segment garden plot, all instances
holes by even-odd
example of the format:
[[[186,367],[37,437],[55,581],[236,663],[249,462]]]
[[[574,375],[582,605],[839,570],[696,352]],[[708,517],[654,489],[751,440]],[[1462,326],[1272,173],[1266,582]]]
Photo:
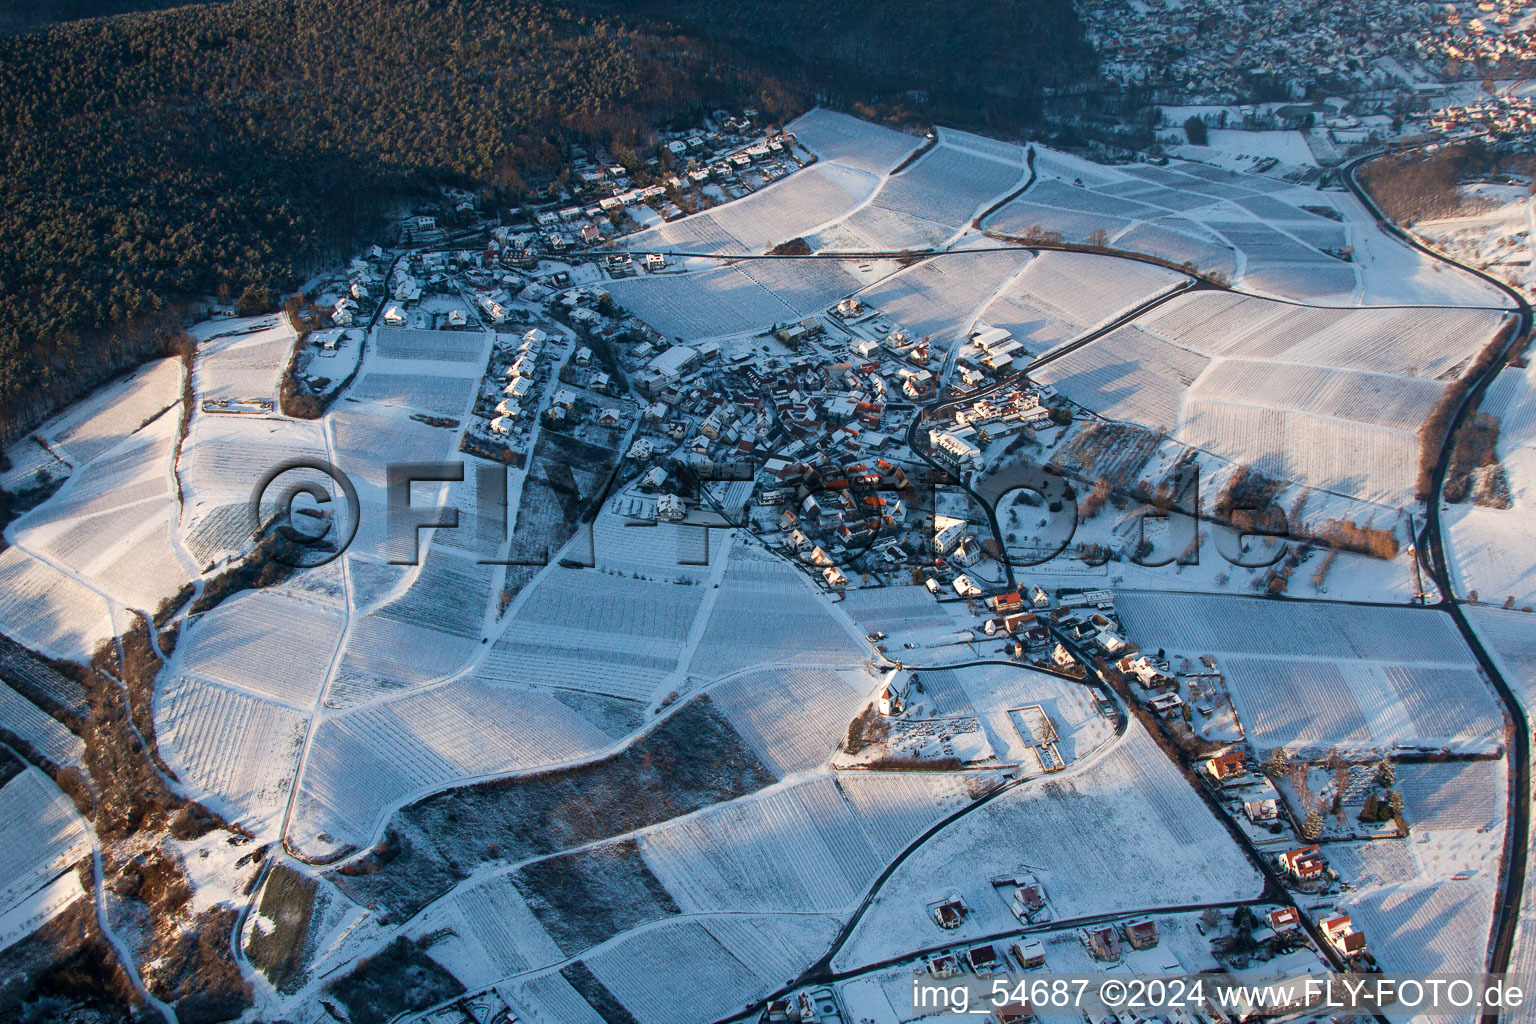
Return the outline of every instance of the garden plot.
[[[943,246],[956,232],[951,227],[872,203],[854,212],[850,217],[806,239],[815,250],[890,252],[927,249]]]
[[[742,243],[722,227],[713,214],[713,210],[661,225],[631,236],[625,242],[626,248],[708,255],[738,255],[743,253]]]
[[[1037,369],[1035,378],[1054,387],[1067,398],[1108,419],[1125,421],[1170,434],[1178,425],[1183,394],[1210,362],[1197,353],[1171,345],[1130,324]]]
[[[400,359],[441,363],[467,363],[483,365],[490,337],[482,332],[429,331],[387,327],[375,328],[373,340],[374,354],[385,359]]]
[[[1256,291],[1283,297],[1329,299],[1347,298],[1357,285],[1353,266],[1321,256],[1317,260],[1281,262],[1256,259],[1249,262],[1242,277],[1243,285]]]
[[[1214,655],[1252,742],[1261,749],[1279,746],[1386,748],[1401,744],[1491,750],[1499,746],[1503,720],[1493,696],[1477,672],[1477,666],[1444,615],[1434,611],[1405,608],[1273,604],[1260,599],[1162,595],[1141,592],[1121,594],[1116,602],[1129,637],[1147,650],[1163,649],[1191,658]]]
[[[250,333],[232,331],[212,336],[199,344],[194,363],[193,387],[199,401],[229,401],[259,399],[275,400],[281,374],[291,356],[295,338],[294,330],[281,318],[275,317],[255,322],[263,328]]]
[[[89,589],[42,562],[13,547],[0,552],[0,631],[23,645],[48,656],[87,663],[101,643],[114,635],[107,602]]]
[[[1340,902],[1340,907],[1365,934],[1372,954],[1385,972],[1421,975],[1444,973],[1481,973],[1484,969],[1494,901],[1493,887],[1487,881],[1475,880],[1417,884],[1413,883],[1361,891]]]
[[[18,520],[13,535],[27,545],[45,546],[47,534],[65,522],[103,514],[153,499],[165,499],[170,492],[169,461],[177,424],[175,415],[162,415],[152,423],[124,439],[112,449],[111,456],[78,467],[64,486],[41,505]]]
[[[0,728],[22,739],[34,750],[60,767],[79,764],[81,755],[85,752],[85,745],[58,720],[7,685],[0,682]]]
[[[327,718],[317,731],[300,785],[327,813],[309,825],[356,844],[363,844],[394,805],[452,783],[593,756],[611,744],[610,738],[561,702],[544,693],[493,685],[483,680],[467,679]]]
[[[1257,268],[1277,264],[1331,264],[1342,271],[1350,290],[1354,285],[1354,273],[1349,265],[1323,255],[1267,223],[1251,221],[1210,220],[1206,222],[1210,228],[1229,241],[1247,257],[1247,274]]]
[[[151,612],[194,578],[182,560],[171,534],[173,527],[168,515],[148,520],[140,531],[91,568],[91,575],[100,589],[124,606]]]
[[[181,530],[184,543],[195,560],[205,566],[219,559],[243,553],[252,544],[253,532],[249,506],[254,488],[268,472],[297,460],[323,460],[326,454],[320,423],[206,414],[196,412],[181,453],[179,469],[184,501]],[[303,478],[325,483],[325,477],[311,473],[284,476],[282,484]]]
[[[833,111],[817,107],[787,125],[784,130],[795,135],[798,145],[817,155],[818,159],[834,161],[875,174],[885,174],[896,166],[921,144],[922,140],[913,136]]]
[[[1009,202],[985,222],[987,230],[1010,237],[1041,237],[1049,231],[1059,235],[1064,243],[1087,244],[1095,240],[1115,235],[1131,226],[1132,221],[1083,210],[1064,209],[1021,198]],[[1033,190],[1025,195],[1035,196]]]
[[[546,631],[513,626],[504,633],[475,673],[480,676],[501,681],[549,685],[646,703],[654,697],[661,682],[678,669],[677,653],[645,653],[634,649],[634,643],[618,637],[607,642],[606,649],[589,647],[583,639],[586,634],[552,636]]]
[[[593,560],[595,568],[605,573],[668,581],[690,580],[697,583],[710,574],[712,562],[717,566],[731,546],[719,531],[671,523],[629,520],[606,509],[592,523]]]
[[[1476,664],[1447,616],[1437,611],[1401,607],[1327,606],[1213,595],[1178,595],[1136,591],[1117,595],[1116,606],[1129,637],[1148,651],[1161,647],[1193,655],[1233,653],[1275,657],[1310,656],[1337,661],[1368,660],[1474,668]]]
[[[984,308],[1031,257],[1027,251],[1020,250],[964,253],[926,260],[862,292],[860,298],[893,322],[904,327],[914,338],[935,334],[946,344],[963,337]]]
[[[1466,609],[1469,621],[1529,715],[1536,704],[1536,632],[1531,628],[1536,619],[1531,613],[1480,606],[1471,606]]]
[[[1470,357],[1498,331],[1506,315],[1498,310],[1430,309],[1339,309],[1308,307],[1238,294],[1204,291],[1175,297],[1131,324],[1045,367],[1039,375],[1075,401],[1100,414],[1158,429],[1179,442],[1237,464],[1248,464],[1274,478],[1350,498],[1399,508],[1413,499],[1420,445],[1417,431],[1445,392],[1440,381],[1457,375]],[[1142,378],[1133,372],[1151,360],[1161,360]],[[1216,358],[1201,376],[1198,359]]]
[[[648,866],[685,913],[740,911],[838,912],[857,904],[884,862],[831,778],[820,776],[790,786],[776,787],[755,797],[727,803],[657,827],[641,835],[640,849]]]
[[[56,875],[90,853],[91,847],[87,823],[70,800],[38,771],[28,767],[0,787],[0,822],[5,822],[8,840],[0,846],[0,915],[11,910]]]
[[[171,520],[176,508],[170,492],[170,459],[177,423],[175,416],[167,413],[93,463],[80,467],[57,494],[19,520],[12,533],[18,544],[70,572],[89,581],[120,604],[151,610],[190,579],[171,541]]]
[[[1416,880],[1421,872],[1407,843],[1384,841],[1329,844],[1327,858],[1330,865],[1340,872],[1341,876],[1357,886],[1386,885]]]
[[[353,622],[335,678],[327,696],[328,703],[339,708],[349,707],[450,676],[464,668],[480,646],[476,641],[444,632],[430,626],[370,614]]]
[[[795,317],[797,312],[734,265],[693,273],[645,276],[613,281],[607,287],[615,301],[663,335],[688,340],[717,337],[761,331]]]
[[[42,440],[53,455],[75,468],[92,461],[113,448],[151,419],[178,403],[180,396],[181,369],[178,359],[163,359],[146,364],[125,379],[100,389],[34,430],[31,436]],[[14,468],[0,477],[0,487],[13,491],[27,486],[39,468],[47,468],[54,477],[60,467],[24,445],[8,449],[23,455]]]
[[[1005,162],[1021,167],[1027,167],[1028,155],[1024,146],[939,125],[935,130],[936,136],[942,145],[968,151],[990,160]]]
[[[982,313],[983,321],[1007,329],[1035,355],[1108,324],[1187,281],[1183,275],[1146,263],[1087,254],[1046,251],[1031,260]]]
[[[546,571],[492,646],[476,674],[490,679],[556,686],[648,702],[661,681],[676,670],[685,653],[686,640],[706,592],[691,586],[633,580],[591,572],[556,568]]]
[[[866,673],[841,673],[823,669],[771,669],[741,673],[711,688],[710,697],[767,767],[782,778],[826,763],[875,680]]]
[[[830,944],[837,928],[833,918],[796,916],[792,918],[753,917],[749,921],[768,930],[772,938],[795,943],[794,960],[783,957],[766,962],[746,957],[720,941],[710,930],[713,920],[670,923],[635,936],[622,939],[585,958],[583,963],[638,1024],[702,1024],[728,1017],[782,987],[785,979],[794,976],[813,959],[817,949]]]
[[[1264,888],[1261,878],[1194,790],[1140,726],[1134,722],[1117,749],[1081,771],[1073,769],[1007,793],[944,828],[909,857],[890,876],[834,963],[833,970],[844,970],[897,955],[915,946],[934,945],[1018,928],[1018,923],[990,883],[992,877],[1030,872],[1042,881],[1054,917],[1062,918],[1254,897]],[[941,930],[927,913],[926,904],[957,888],[971,912],[956,931]]]
[[[714,208],[705,215],[736,240],[740,251],[759,253],[787,240],[810,233],[819,226],[842,218],[872,195],[880,184],[878,175],[835,162],[820,162],[769,185],[741,199]]]
[[[157,689],[155,716],[159,745],[166,759],[183,781],[200,791],[201,798],[222,813],[262,834],[280,824],[306,731],[306,715],[234,690],[186,677],[174,677]]]
[[[1300,658],[1282,660],[1228,656],[1219,663],[1251,740],[1259,747],[1296,746],[1316,748],[1338,745],[1356,748],[1386,749],[1398,745],[1425,745],[1490,749],[1497,747],[1501,720],[1485,694],[1483,700],[1472,699],[1487,689],[1472,669],[1398,665],[1358,662],[1339,665]]]
[[[687,669],[691,676],[711,679],[755,665],[781,663],[804,665],[856,665],[867,656],[866,645],[842,616],[828,606],[803,575],[775,555],[754,546],[735,544],[709,620]]]
[[[492,581],[497,567],[460,556],[450,549],[434,544],[426,553],[414,578],[404,593],[379,607],[370,616],[405,623],[461,638],[478,640],[482,635],[482,625],[492,597]]]
[[[703,588],[667,582],[642,581],[581,570],[556,567],[544,573],[518,609],[513,621],[531,626],[630,637],[640,640],[670,641],[679,645],[685,640],[705,595]]]
[[[873,200],[873,205],[912,217],[919,218],[957,230],[992,201],[1015,189],[1027,178],[1028,172],[1020,162],[998,160],[970,149],[960,149],[943,140],[906,169],[888,178]]]
[[[520,497],[521,480],[504,465],[461,454],[459,459],[465,463],[463,480],[449,483],[443,514],[446,519],[450,510],[457,513],[457,527],[432,530],[432,550],[451,551],[476,562],[495,563],[502,557],[501,547],[510,537],[516,505]],[[495,512],[482,518],[480,504],[481,470],[490,470],[490,496],[503,498],[499,521]]]
[[[64,674],[39,657],[8,638],[0,636],[0,677],[23,692],[41,697],[45,706],[62,708],[77,717],[83,718],[90,710],[89,695],[84,684],[78,680]]]
[[[341,639],[344,621],[341,610],[268,589],[235,594],[190,626],[178,652],[181,671],[227,685],[305,712],[316,703]]]

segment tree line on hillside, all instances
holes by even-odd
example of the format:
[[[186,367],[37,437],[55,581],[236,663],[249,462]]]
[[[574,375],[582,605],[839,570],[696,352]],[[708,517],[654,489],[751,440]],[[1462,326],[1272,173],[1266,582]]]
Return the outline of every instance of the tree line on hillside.
[[[209,294],[237,297],[253,285],[284,291],[367,236],[395,200],[444,182],[492,188],[512,197],[559,168],[573,143],[634,147],[661,121],[688,120],[724,102],[750,103],[770,112],[801,102],[766,75],[725,74],[712,67],[703,52],[630,32],[616,23],[533,3],[508,5],[482,0],[384,4],[353,0],[250,0],[70,24],[0,39],[0,186],[7,200],[0,207],[0,438],[12,439],[54,409],[171,344],[188,299]]]

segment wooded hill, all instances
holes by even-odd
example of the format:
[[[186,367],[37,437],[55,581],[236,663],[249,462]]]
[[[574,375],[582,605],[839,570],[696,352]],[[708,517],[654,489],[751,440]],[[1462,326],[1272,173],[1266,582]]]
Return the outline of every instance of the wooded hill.
[[[776,119],[825,98],[923,109],[906,91],[919,90],[944,108],[989,112],[1090,65],[1069,5],[1041,2],[968,4],[947,0],[891,5],[793,0],[775,4],[586,0],[571,7],[490,0],[237,0],[61,24],[0,39],[0,400],[0,439],[12,440],[55,409],[171,344],[188,298],[209,294],[239,295],[250,285],[283,291],[371,237],[389,203],[442,182],[497,189],[503,203],[560,168],[572,143],[645,154],[657,125],[695,123],[710,109],[750,105]]]

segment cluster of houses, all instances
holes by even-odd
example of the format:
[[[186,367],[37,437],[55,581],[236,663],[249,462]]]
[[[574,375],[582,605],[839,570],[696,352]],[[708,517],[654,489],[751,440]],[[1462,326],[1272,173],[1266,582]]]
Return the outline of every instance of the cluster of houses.
[[[1536,43],[1528,29],[1519,26],[1525,5],[1524,0],[1476,0],[1475,3],[1447,3],[1441,10],[1440,24],[1437,31],[1417,41],[1417,54],[1428,64],[1446,72],[1459,65],[1467,76],[1495,73],[1500,67],[1519,67],[1536,57]]]
[[[502,358],[506,362],[500,373],[500,379],[493,384],[492,392],[500,395],[495,398],[494,413],[486,428],[491,436],[504,438],[511,433],[517,420],[525,416],[525,405],[531,409],[535,403],[533,397],[541,355],[549,339],[547,332],[535,326],[519,337],[514,335],[500,336],[493,356],[491,376],[494,380],[495,368]]]
[[[720,118],[715,125],[662,140],[656,156],[648,160],[641,186],[627,168],[600,154],[596,160],[582,154],[575,157],[564,200],[533,213],[533,222],[550,251],[558,253],[599,244],[630,231],[681,218],[696,209],[742,197],[755,188],[776,181],[800,167],[793,134],[754,131],[755,110],[741,116]],[[626,264],[620,273],[633,273]]]
[[[1485,97],[1473,103],[1452,106],[1421,115],[1431,128],[1453,139],[1485,138],[1495,140],[1528,140],[1536,130],[1536,104],[1526,97],[1500,95]],[[1526,60],[1536,58],[1534,51]]]
[[[1343,5],[1322,0],[1288,0],[1277,7],[1236,5],[1220,0],[1147,0],[1133,5],[1106,0],[1082,0],[1078,6],[1105,73],[1126,86],[1150,86],[1175,98],[1228,103],[1241,101],[1259,92],[1299,98],[1315,87],[1347,92],[1378,83],[1386,77],[1381,65],[1388,60],[1413,60],[1415,42],[1432,32],[1437,19],[1430,5],[1378,0]]]

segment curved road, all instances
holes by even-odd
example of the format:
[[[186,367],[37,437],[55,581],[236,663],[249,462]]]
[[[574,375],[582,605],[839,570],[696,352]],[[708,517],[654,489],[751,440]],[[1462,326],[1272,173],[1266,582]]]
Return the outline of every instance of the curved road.
[[[1517,290],[1484,271],[1432,249],[1390,221],[1356,179],[1356,170],[1379,153],[1353,160],[1343,168],[1342,178],[1348,188],[1374,216],[1380,228],[1420,252],[1472,274],[1507,295],[1519,313],[1518,325],[1499,354],[1471,382],[1447,429],[1433,473],[1430,497],[1426,500],[1426,522],[1418,544],[1418,555],[1440,592],[1438,606],[1447,612],[1502,700],[1511,721],[1509,813],[1505,865],[1495,909],[1489,956],[1489,971],[1499,974],[1508,971],[1526,879],[1530,837],[1531,776],[1529,724],[1519,699],[1473,630],[1454,594],[1441,517],[1442,495],[1457,432],[1478,407],[1488,386],[1503,367],[1509,352],[1532,332],[1533,307]],[[1499,1018],[1493,1010],[1483,1017],[1490,1024]]]

